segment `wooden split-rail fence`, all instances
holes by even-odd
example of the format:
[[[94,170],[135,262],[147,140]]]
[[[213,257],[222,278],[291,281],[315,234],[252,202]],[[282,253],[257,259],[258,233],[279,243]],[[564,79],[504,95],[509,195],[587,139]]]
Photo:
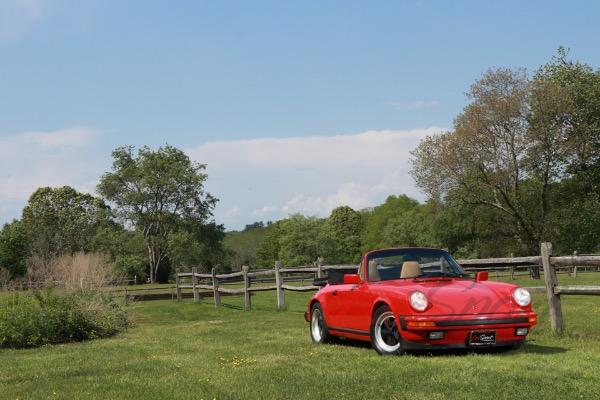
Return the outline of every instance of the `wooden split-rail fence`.
[[[200,290],[212,291],[215,307],[219,307],[221,303],[221,294],[244,296],[244,308],[250,311],[252,293],[260,291],[276,291],[277,309],[285,309],[285,290],[299,292],[318,290],[318,286],[310,285],[302,286],[284,283],[285,276],[308,273],[318,278],[322,277],[324,273],[333,270],[351,273],[356,272],[357,265],[333,265],[323,266],[320,258],[315,267],[282,268],[281,262],[276,262],[273,270],[250,271],[248,266],[243,266],[241,271],[223,274],[217,274],[214,269],[209,273],[198,273],[195,267],[191,272],[176,272],[176,296],[179,301],[183,296],[182,289],[192,289],[194,301],[200,302]],[[252,282],[258,278],[267,278],[273,276],[273,285],[252,286]],[[220,286],[223,280],[236,281],[243,283],[243,288],[227,288]],[[191,284],[182,284],[182,278],[191,278]],[[199,280],[209,280],[211,284],[203,284]]]
[[[340,273],[356,273],[358,266],[354,265],[323,265],[323,259],[319,259],[314,267],[282,268],[281,262],[276,262],[272,270],[250,271],[247,266],[243,266],[241,271],[223,274],[219,274],[213,269],[210,274],[204,273],[198,273],[196,267],[190,272],[176,272],[176,299],[180,301],[183,297],[182,289],[192,289],[194,301],[199,302],[201,297],[200,290],[211,291],[215,307],[219,307],[221,303],[221,295],[244,295],[244,310],[251,310],[251,294],[258,291],[276,291],[277,309],[286,309],[285,298],[285,291],[305,292],[316,290],[320,287],[309,285],[302,286],[286,284],[284,279],[295,274],[313,274],[314,277],[321,278],[325,272],[336,271]],[[584,255],[552,256],[552,243],[541,243],[540,256],[479,259],[457,260],[467,271],[509,271],[513,280],[518,269],[525,269],[542,268],[545,286],[526,287],[533,292],[545,292],[547,296],[551,326],[554,332],[562,332],[564,328],[564,321],[560,299],[561,295],[600,295],[600,286],[564,285],[558,285],[557,272],[568,270],[573,276],[577,276],[577,268],[600,270],[600,255]],[[252,286],[252,280],[274,277],[274,285],[258,286]],[[237,288],[226,288],[219,285],[224,281],[233,281],[243,282],[243,287]],[[182,278],[191,278],[191,284],[182,284]],[[209,284],[200,282],[208,280]]]

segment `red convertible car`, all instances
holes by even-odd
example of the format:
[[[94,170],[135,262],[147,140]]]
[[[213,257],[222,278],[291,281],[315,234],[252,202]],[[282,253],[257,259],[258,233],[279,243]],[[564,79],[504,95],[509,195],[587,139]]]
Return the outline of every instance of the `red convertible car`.
[[[322,343],[334,336],[370,341],[375,350],[382,355],[399,354],[406,350],[451,349],[489,347],[519,347],[537,320],[537,314],[532,311],[530,294],[527,290],[511,284],[487,281],[487,272],[478,272],[475,279],[471,279],[449,253],[441,249],[418,248],[395,248],[372,251],[364,255],[357,274],[344,274],[342,282],[321,282],[322,288],[310,298],[305,318],[310,324],[310,334],[314,342]]]

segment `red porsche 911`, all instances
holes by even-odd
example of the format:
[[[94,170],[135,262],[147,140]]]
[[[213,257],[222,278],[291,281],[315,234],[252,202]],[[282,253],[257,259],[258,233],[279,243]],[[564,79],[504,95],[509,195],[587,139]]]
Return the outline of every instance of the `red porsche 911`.
[[[487,281],[487,272],[478,272],[475,279],[470,278],[448,252],[439,249],[419,248],[395,248],[372,251],[364,255],[357,274],[346,274],[337,282],[331,278],[314,283],[323,287],[311,297],[305,317],[310,324],[310,334],[314,342],[322,343],[334,336],[370,341],[375,350],[382,355],[399,354],[406,350],[451,349],[491,347],[519,347],[537,321],[537,314],[532,311],[530,292],[513,284]]]

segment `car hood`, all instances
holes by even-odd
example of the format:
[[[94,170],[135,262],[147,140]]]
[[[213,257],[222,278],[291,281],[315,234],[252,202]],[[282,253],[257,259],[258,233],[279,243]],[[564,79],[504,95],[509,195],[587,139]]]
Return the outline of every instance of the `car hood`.
[[[448,314],[459,315],[471,315],[493,313],[504,313],[518,311],[523,311],[512,301],[512,292],[516,286],[499,282],[478,282],[466,279],[416,279],[407,281],[387,281],[383,286],[395,295],[406,298],[415,290],[423,292],[427,297],[429,304],[428,308],[420,315],[444,315]]]

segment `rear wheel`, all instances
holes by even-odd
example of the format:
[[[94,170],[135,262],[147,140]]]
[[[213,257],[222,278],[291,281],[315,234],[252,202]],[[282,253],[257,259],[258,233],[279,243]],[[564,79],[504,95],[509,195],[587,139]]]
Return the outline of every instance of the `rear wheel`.
[[[311,314],[310,331],[311,339],[316,343],[324,343],[328,341],[330,337],[324,315],[321,307],[319,303],[315,303],[311,309]]]
[[[391,311],[388,306],[381,306],[374,313],[371,326],[371,340],[373,348],[381,355],[396,355],[402,353],[401,338],[394,314]]]

